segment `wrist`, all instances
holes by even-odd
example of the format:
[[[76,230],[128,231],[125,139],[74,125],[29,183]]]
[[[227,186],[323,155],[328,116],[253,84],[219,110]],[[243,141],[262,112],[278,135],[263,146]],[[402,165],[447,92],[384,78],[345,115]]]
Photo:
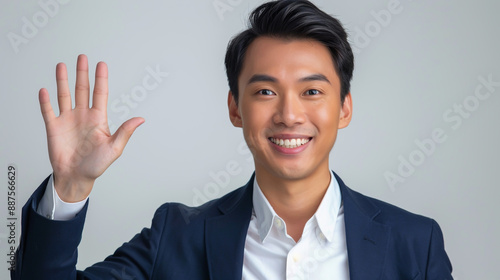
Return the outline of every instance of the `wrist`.
[[[68,178],[61,176],[57,176],[54,172],[53,177],[55,190],[60,199],[64,202],[69,203],[79,202],[86,199],[89,195],[92,189],[95,179],[86,179],[78,178],[74,176]]]

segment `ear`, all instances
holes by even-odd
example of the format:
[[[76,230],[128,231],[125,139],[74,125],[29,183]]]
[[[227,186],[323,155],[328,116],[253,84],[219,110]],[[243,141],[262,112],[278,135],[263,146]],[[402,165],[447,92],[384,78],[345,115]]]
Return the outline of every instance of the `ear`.
[[[228,103],[229,117],[232,124],[236,127],[242,127],[242,121],[238,106],[231,91],[229,91],[228,94]]]
[[[348,126],[351,120],[352,116],[352,102],[351,93],[349,92],[345,97],[340,111],[340,115],[338,129],[344,128]]]

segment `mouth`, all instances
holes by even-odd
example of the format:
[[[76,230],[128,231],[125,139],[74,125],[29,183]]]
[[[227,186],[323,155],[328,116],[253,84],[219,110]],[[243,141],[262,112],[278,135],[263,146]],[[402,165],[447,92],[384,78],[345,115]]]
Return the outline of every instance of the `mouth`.
[[[273,143],[280,147],[290,149],[296,148],[306,144],[311,140],[312,140],[312,137],[308,137],[302,138],[304,137],[294,138],[279,138],[269,137],[268,139]]]

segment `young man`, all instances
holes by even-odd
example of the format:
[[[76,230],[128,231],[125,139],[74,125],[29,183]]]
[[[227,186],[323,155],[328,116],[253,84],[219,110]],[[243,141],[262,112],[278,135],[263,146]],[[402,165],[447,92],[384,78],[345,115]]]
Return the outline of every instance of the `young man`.
[[[77,251],[88,205],[87,199],[95,180],[120,155],[132,133],[144,120],[136,117],[124,123],[113,136],[109,134],[106,118],[107,88],[107,70],[104,62],[97,65],[92,109],[88,107],[89,101],[88,69],[86,57],[82,55],[78,58],[74,108],[72,109],[64,63],[57,66],[59,117],[54,114],[45,89],[40,90],[41,111],[46,124],[50,159],[54,171],[32,196],[23,210],[23,227],[22,242],[17,254],[18,265],[11,276],[15,279],[175,279],[451,279],[451,265],[444,249],[442,234],[436,222],[362,195],[348,188],[337,175],[329,170],[329,154],[335,142],[337,130],[348,125],[352,115],[352,104],[349,86],[353,69],[353,55],[345,32],[340,23],[308,2],[284,0],[262,4],[250,16],[251,27],[234,38],[227,48],[226,67],[230,90],[228,97],[229,116],[233,125],[242,128],[245,140],[254,157],[255,173],[246,185],[220,198],[193,209],[179,204],[165,204],[156,211],[151,228],[144,230],[106,259],[82,271],[76,271]]]

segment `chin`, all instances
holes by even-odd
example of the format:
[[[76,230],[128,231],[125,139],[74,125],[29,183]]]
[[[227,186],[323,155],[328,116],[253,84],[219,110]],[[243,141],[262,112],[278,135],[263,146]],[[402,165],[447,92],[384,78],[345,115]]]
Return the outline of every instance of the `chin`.
[[[276,177],[286,180],[299,180],[305,178],[312,173],[312,172],[302,167],[290,167],[288,168],[280,168],[280,169],[273,172]]]

